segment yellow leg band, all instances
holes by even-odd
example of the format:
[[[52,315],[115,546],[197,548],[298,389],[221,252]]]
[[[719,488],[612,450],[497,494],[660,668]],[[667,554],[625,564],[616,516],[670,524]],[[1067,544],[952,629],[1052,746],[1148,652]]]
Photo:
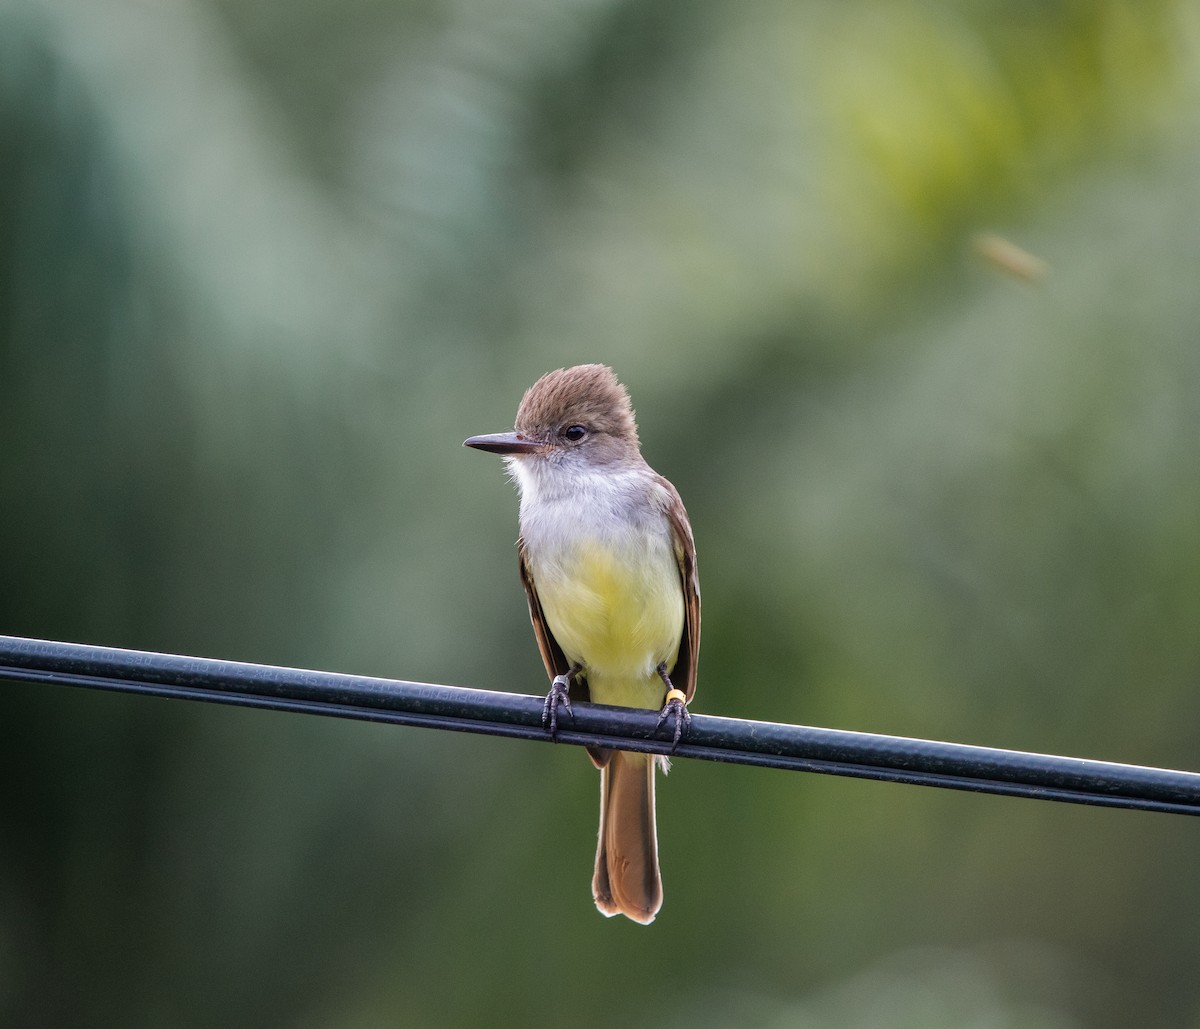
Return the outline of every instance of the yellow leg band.
[[[672,688],[667,693],[665,699],[665,703],[669,703],[674,700],[686,704],[686,697],[684,693],[678,689]]]

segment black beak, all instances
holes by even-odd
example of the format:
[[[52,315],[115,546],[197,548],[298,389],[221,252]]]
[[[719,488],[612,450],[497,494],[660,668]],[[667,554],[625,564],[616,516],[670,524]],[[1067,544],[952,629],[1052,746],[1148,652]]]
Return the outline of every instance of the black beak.
[[[537,441],[528,439],[515,432],[502,433],[474,436],[465,440],[463,445],[469,447],[500,455],[513,456],[534,453],[544,449],[544,444]]]

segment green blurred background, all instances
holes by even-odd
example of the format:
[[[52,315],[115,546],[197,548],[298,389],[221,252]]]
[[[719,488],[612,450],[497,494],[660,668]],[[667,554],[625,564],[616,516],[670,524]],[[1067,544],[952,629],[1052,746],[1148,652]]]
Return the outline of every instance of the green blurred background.
[[[696,711],[1200,769],[1200,10],[1184,0],[1044,2],[605,0],[0,0],[0,632],[537,693],[546,688],[515,568],[516,499],[498,464],[459,447],[465,435],[508,428],[523,389],[545,370],[586,360],[611,363],[632,391],[648,460],[680,487],[695,526],[706,612]],[[666,907],[650,929],[598,916],[588,895],[598,798],[595,772],[576,749],[0,683],[0,1024],[17,1027],[520,1026],[988,1027],[1200,1026],[1200,836],[1190,820],[679,761],[658,794]],[[1046,263],[1031,282],[979,254],[979,233],[999,232]]]

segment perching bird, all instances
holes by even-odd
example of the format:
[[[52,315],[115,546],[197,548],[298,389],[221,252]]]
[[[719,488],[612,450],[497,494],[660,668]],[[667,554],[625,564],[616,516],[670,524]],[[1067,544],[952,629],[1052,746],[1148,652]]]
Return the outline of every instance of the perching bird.
[[[519,570],[543,661],[553,682],[545,704],[545,722],[556,732],[559,706],[570,709],[568,691],[599,704],[661,709],[660,724],[673,718],[675,743],[680,738],[696,683],[700,624],[700,602],[693,535],[681,498],[670,482],[650,468],[642,457],[629,395],[608,366],[591,364],[549,372],[528,389],[517,412],[515,431],[469,438],[464,445],[503,455],[520,493]],[[660,760],[647,754],[589,747],[590,758],[601,771],[601,814],[593,887],[596,905],[605,915],[623,914],[640,923],[651,923],[663,903],[655,823],[654,765]]]

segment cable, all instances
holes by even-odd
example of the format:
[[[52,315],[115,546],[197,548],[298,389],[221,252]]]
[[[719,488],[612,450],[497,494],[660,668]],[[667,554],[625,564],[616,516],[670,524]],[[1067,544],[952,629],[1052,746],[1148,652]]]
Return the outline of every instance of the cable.
[[[0,680],[60,685],[548,741],[541,720],[544,697],[14,637],[0,636]],[[1200,815],[1200,774],[1196,773],[866,733],[694,714],[674,756],[1075,803]],[[561,717],[557,742],[657,753],[670,753],[670,741],[656,732],[657,712],[579,703]]]

